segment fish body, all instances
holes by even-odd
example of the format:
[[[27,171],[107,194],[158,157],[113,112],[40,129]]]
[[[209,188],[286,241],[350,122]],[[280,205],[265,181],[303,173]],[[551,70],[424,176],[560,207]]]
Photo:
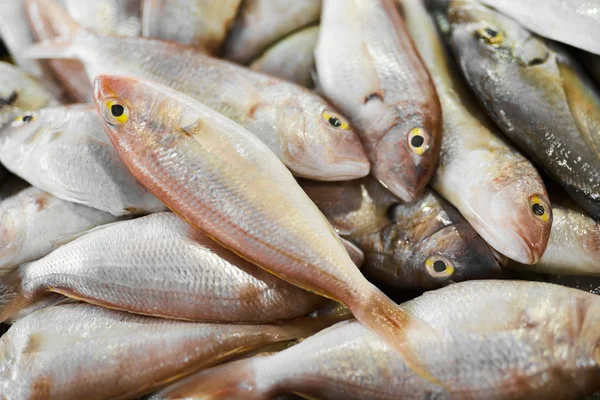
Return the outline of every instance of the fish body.
[[[501,139],[492,122],[488,120],[459,75],[436,30],[435,24],[420,0],[403,0],[402,4],[408,28],[422,57],[434,80],[443,111],[443,126],[444,134],[439,165],[432,182],[433,188],[456,207],[482,238],[498,252],[522,263],[535,264],[543,254],[547,244],[552,222],[552,212],[545,186],[534,166],[527,159]]]
[[[92,105],[76,105],[65,107],[48,108],[38,111],[22,113],[0,131],[0,160],[12,172],[26,180],[34,186],[64,200],[89,206],[118,216],[131,213],[152,212],[160,211],[165,209],[161,202],[149,192],[128,172],[106,136],[101,122]]]
[[[440,105],[433,82],[412,42],[403,21],[391,0],[358,0],[346,1],[324,0],[318,43],[314,53],[319,79],[319,84],[327,98],[347,116],[358,131],[372,166],[372,174],[390,191],[405,201],[412,201],[422,192],[435,171],[442,137],[442,118]]]
[[[1,312],[5,317],[48,291],[57,292],[69,297],[112,308],[141,314],[197,321],[246,322],[270,322],[303,316],[315,310],[325,299],[289,284],[251,264],[225,249],[172,213],[156,213],[141,218],[100,227],[61,247],[40,260],[21,265],[17,272],[18,286],[14,288],[19,296]],[[8,281],[15,281],[14,277],[7,277]]]
[[[59,57],[76,58],[82,61],[91,80],[100,73],[137,77],[163,84],[188,95],[240,124],[257,136],[297,175],[323,180],[344,180],[367,176],[370,167],[362,146],[357,136],[342,117],[337,114],[328,103],[318,96],[303,88],[203,54],[192,48],[169,42],[146,38],[96,36],[79,28],[68,43],[41,44],[36,48],[30,49],[30,55],[45,57]],[[56,21],[61,21],[65,24],[73,23],[54,1],[44,1],[44,10]]]
[[[600,92],[582,72],[575,60],[560,45],[534,35],[517,22],[475,1],[453,1],[433,1],[432,7],[458,62],[461,71],[491,117],[505,134],[537,164],[562,186],[577,203],[596,220],[600,219],[600,153],[598,149],[600,118]]]
[[[139,36],[141,32],[141,0],[96,0],[92,2],[76,0],[59,0],[76,22],[89,29],[101,35],[132,36]]]
[[[600,314],[600,297],[577,290],[544,283],[509,281],[469,281],[433,291],[402,305],[403,309],[434,327],[438,335],[432,337],[416,328],[409,333],[418,338],[420,358],[437,372],[445,386],[436,386],[420,378],[384,343],[356,321],[342,322],[274,355],[252,358],[200,372],[154,395],[151,399],[268,399],[277,394],[290,392],[327,399],[453,399],[474,398],[497,399],[576,399],[600,389],[600,357],[598,325]]]
[[[207,0],[144,0],[142,4],[142,36],[151,37],[178,42],[198,49],[210,54],[218,54],[239,8],[242,0],[228,0],[216,2]]]

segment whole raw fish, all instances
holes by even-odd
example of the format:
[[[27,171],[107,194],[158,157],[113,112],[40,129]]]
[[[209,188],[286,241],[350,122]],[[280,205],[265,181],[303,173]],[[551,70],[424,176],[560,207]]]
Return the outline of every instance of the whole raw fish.
[[[300,85],[309,88],[314,86],[313,78],[314,58],[314,51],[318,37],[319,26],[310,26],[287,36],[274,44],[249,65],[252,70],[259,71]]]
[[[29,187],[10,197],[0,201],[0,276],[6,273],[11,272],[24,262],[36,260],[48,254],[59,246],[72,240],[78,235],[95,227],[115,221],[116,217],[108,213],[84,206],[59,199],[34,187]]]
[[[40,260],[21,265],[16,273],[0,280],[0,289],[8,303],[0,301],[0,320],[4,320],[9,316],[49,291],[111,308],[148,315],[199,321],[254,322],[270,322],[302,316],[316,309],[325,299],[287,283],[251,264],[225,249],[172,213],[158,213],[136,219],[102,226],[63,246]],[[7,295],[12,291],[14,296]]]
[[[242,63],[246,63],[250,61],[278,39],[305,26],[318,21],[321,9],[321,0],[246,0],[242,6],[239,14],[224,46],[223,56],[227,59]]]
[[[211,237],[249,261],[293,284],[343,303],[348,306],[356,317],[399,350],[416,371],[433,380],[412,356],[411,344],[405,342],[403,332],[407,324],[420,324],[407,318],[391,300],[365,279],[355,266],[331,226],[276,156],[256,137],[239,125],[189,97],[159,84],[130,77],[100,76],[95,81],[95,99],[107,133],[115,148],[131,172],[170,208]]]
[[[132,213],[154,212],[166,209],[161,202],[149,192],[128,172],[106,136],[101,121],[92,105],[74,105],[66,107],[48,108],[39,111],[22,113],[0,130],[0,161],[12,172],[26,180],[34,186],[64,200],[89,206],[117,216]]]
[[[444,387],[434,385],[418,376],[394,351],[357,321],[342,322],[274,355],[247,359],[204,371],[189,377],[153,395],[150,399],[243,399],[247,400],[272,399],[276,394],[292,392],[311,397],[330,400],[371,399],[509,399],[513,400],[546,399],[579,399],[600,389],[600,297],[577,290],[544,283],[509,281],[470,281],[430,292],[401,306],[404,310],[434,327],[438,335],[433,337],[417,328],[411,328],[409,333],[419,344],[418,356],[441,378]]]
[[[0,339],[0,393],[7,399],[46,399],[77,400],[123,399],[136,398],[171,381],[257,348],[270,344],[305,336],[322,328],[316,321],[299,321],[280,326],[196,323],[133,315],[129,313],[105,309],[92,305],[79,303],[54,306],[36,312],[18,321]]]
[[[433,77],[442,106],[444,119],[443,123],[444,135],[439,166],[432,182],[434,189],[456,207],[484,240],[500,253],[522,263],[535,264],[543,254],[547,244],[552,222],[550,203],[545,187],[537,171],[528,160],[499,138],[495,128],[479,108],[459,74],[444,48],[433,21],[424,8],[422,1],[414,0],[403,0],[403,4],[408,28],[423,59]]]
[[[315,53],[319,84],[327,98],[346,115],[357,129],[371,162],[373,175],[390,191],[405,201],[412,201],[423,191],[434,172],[438,159],[442,137],[442,113],[434,85],[428,72],[413,44],[403,21],[391,0],[351,0],[347,1],[325,0],[322,13],[319,37]]]
[[[144,0],[142,4],[142,35],[177,42],[194,47],[209,54],[218,54],[239,8],[241,0],[222,0],[217,2],[208,0]]]
[[[69,42],[60,41],[39,44],[28,53],[40,57],[77,58],[83,61],[90,79],[101,73],[138,77],[164,84],[188,95],[239,123],[258,137],[297,175],[323,180],[344,180],[367,176],[370,167],[359,139],[344,119],[323,99],[303,88],[203,54],[191,48],[168,42],[146,38],[112,37],[95,35],[77,26],[53,0],[40,2],[40,8],[57,23],[70,27],[72,35]]]
[[[559,44],[545,40],[531,33],[515,21],[473,0],[438,0],[430,1],[440,26],[449,42],[464,76],[485,107],[488,113],[507,136],[569,193],[586,212],[596,219],[600,219],[600,92],[573,58]]]

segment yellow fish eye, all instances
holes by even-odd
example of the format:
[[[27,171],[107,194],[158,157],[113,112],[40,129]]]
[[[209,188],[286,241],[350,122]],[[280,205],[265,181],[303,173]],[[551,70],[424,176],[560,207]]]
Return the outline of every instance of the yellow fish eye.
[[[499,45],[503,41],[503,37],[502,33],[498,30],[492,27],[483,27],[476,30],[476,35],[481,39],[487,43],[493,45]]]
[[[547,202],[538,195],[532,195],[529,200],[529,204],[531,208],[531,211],[535,217],[545,222],[549,221],[551,216],[551,210]]]
[[[26,113],[21,115],[20,115],[16,118],[15,119],[11,125],[12,126],[14,127],[23,125],[27,124],[31,122],[35,119],[35,115],[32,113]]]
[[[424,129],[420,127],[413,127],[409,132],[407,138],[407,144],[410,150],[417,155],[421,156],[424,152],[428,150],[430,146],[430,137],[428,133]]]
[[[128,110],[126,106],[120,102],[115,100],[109,100],[106,102],[106,106],[108,113],[107,118],[114,124],[122,124],[128,121],[128,114],[129,116]]]
[[[434,279],[438,281],[446,280],[452,276],[455,272],[455,268],[452,262],[446,258],[441,256],[431,256],[426,259],[425,264],[426,269],[429,275]]]
[[[347,121],[341,116],[339,114],[332,111],[330,111],[326,110],[322,112],[322,116],[323,120],[330,124],[332,126],[340,129],[347,130],[349,129],[349,125]]]

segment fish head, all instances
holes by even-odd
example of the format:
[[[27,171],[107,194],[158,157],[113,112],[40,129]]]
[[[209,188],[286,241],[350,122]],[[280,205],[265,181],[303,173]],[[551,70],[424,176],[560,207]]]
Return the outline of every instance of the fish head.
[[[41,116],[41,111],[24,111],[14,108],[12,111],[3,115],[6,119],[0,129],[0,150],[3,154],[3,161],[8,165],[21,165],[27,154],[31,149],[31,145],[35,144],[40,137],[39,133],[45,128]]]

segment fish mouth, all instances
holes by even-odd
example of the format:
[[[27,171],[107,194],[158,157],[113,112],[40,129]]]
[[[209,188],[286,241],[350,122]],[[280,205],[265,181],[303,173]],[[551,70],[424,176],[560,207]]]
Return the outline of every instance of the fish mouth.
[[[533,251],[527,239],[525,238],[520,229],[512,232],[498,231],[481,224],[476,223],[472,223],[472,225],[480,235],[488,244],[493,249],[500,254],[496,259],[501,266],[501,259],[498,257],[504,256],[523,264],[535,264],[539,259],[541,255]]]
[[[383,180],[378,177],[378,180],[381,185],[405,202],[411,202],[415,200],[417,196],[417,192],[409,190],[406,186],[396,180],[384,182]]]
[[[312,168],[305,164],[299,167],[293,169],[294,175],[298,177],[317,179],[321,181],[343,181],[357,179],[367,176],[370,171],[370,164],[367,162],[359,160],[350,160],[329,164],[321,168]]]

